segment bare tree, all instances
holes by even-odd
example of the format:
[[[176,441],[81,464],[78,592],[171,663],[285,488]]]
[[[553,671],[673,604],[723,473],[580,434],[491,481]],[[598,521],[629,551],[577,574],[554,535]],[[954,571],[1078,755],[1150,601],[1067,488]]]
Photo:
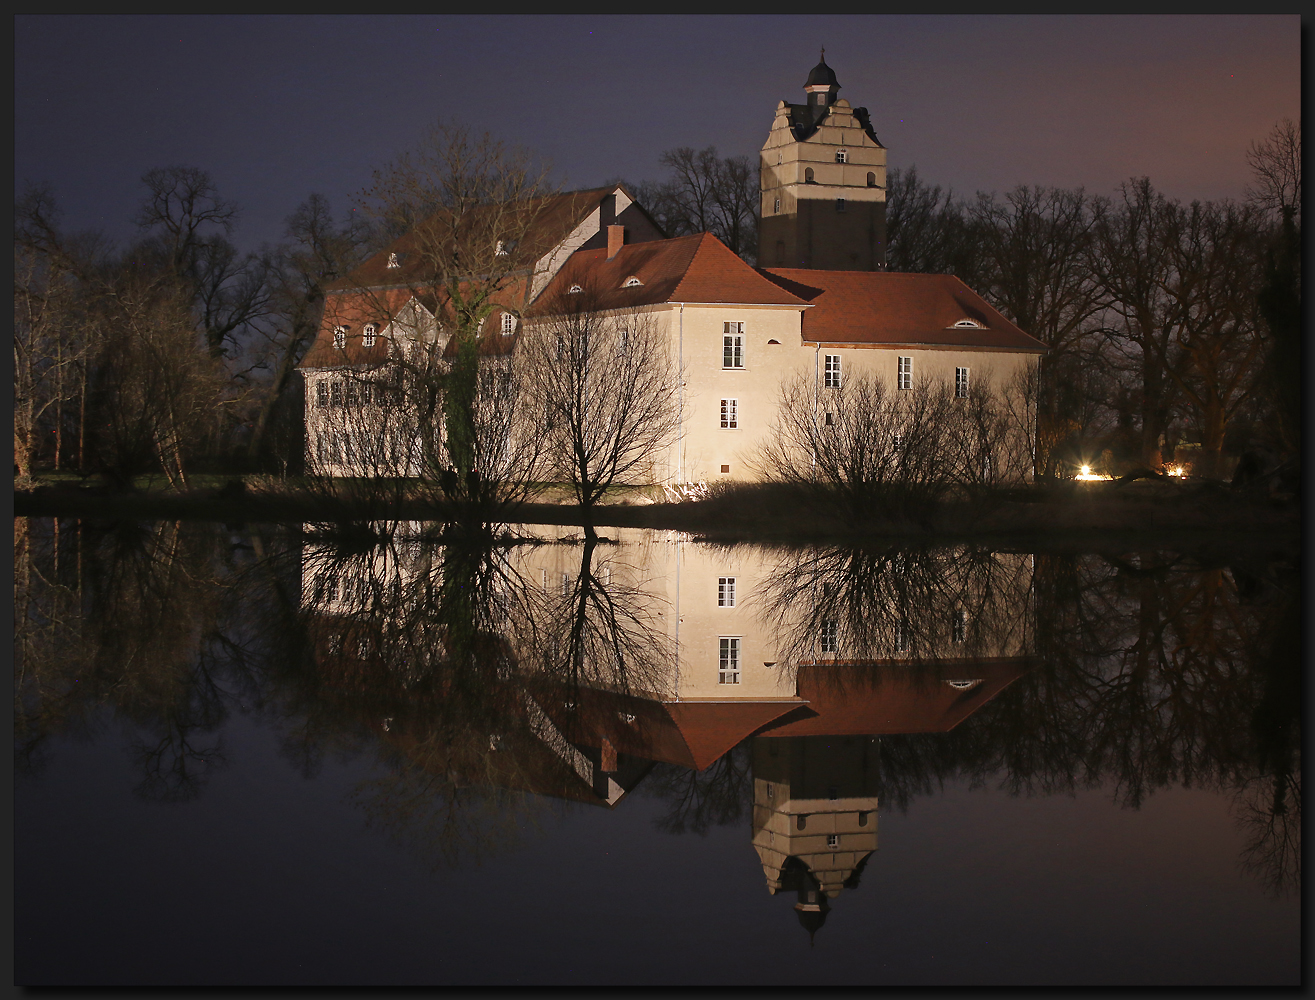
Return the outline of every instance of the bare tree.
[[[543,305],[523,335],[518,353],[528,391],[535,401],[534,412],[542,414],[548,467],[558,480],[570,483],[579,505],[591,508],[613,486],[647,484],[655,480],[654,455],[669,446],[679,428],[677,397],[681,374],[656,315],[643,312],[604,312],[597,310],[598,291],[589,287],[575,293],[566,292]]]
[[[663,153],[659,162],[671,171],[671,178],[664,182],[645,182],[636,186],[636,194],[670,237],[710,231],[733,251],[751,264],[757,261],[758,215],[761,207],[757,166],[746,156],[719,158],[715,147],[710,146],[700,150],[681,146]]]
[[[939,185],[928,187],[913,166],[906,170],[894,169],[888,170],[886,211],[887,239],[887,269],[900,272],[957,274],[968,284],[973,285],[977,264],[974,258],[976,243],[967,234],[963,207],[948,189],[943,192]]]
[[[1252,143],[1247,152],[1246,159],[1254,174],[1254,186],[1248,188],[1248,198],[1261,208],[1280,218],[1290,217],[1298,227],[1301,221],[1301,122],[1285,118],[1274,126],[1269,135],[1262,141]]]

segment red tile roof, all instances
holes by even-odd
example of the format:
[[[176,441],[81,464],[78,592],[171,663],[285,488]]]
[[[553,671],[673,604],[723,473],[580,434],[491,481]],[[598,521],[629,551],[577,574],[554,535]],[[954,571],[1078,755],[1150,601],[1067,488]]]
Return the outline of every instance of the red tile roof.
[[[1044,353],[1046,346],[1017,327],[953,275],[768,268],[758,268],[761,275],[814,306],[803,315],[803,341],[810,343],[846,344],[939,345]],[[977,321],[984,329],[954,328],[955,323],[965,319]]]
[[[538,259],[567,237],[617,186],[611,186],[552,195],[527,201],[524,210],[532,220],[521,237],[523,255]],[[416,234],[412,232],[402,236],[343,278],[327,286],[328,290],[347,290],[365,288],[426,284],[427,275]],[[480,217],[480,208],[471,213],[471,223],[477,230],[492,221]],[[388,262],[391,254],[397,254],[400,266],[389,269]]]
[[[948,732],[1033,666],[1028,657],[969,660],[950,660],[908,664],[875,663],[847,665],[829,663],[800,665],[797,677],[797,693],[808,705],[764,729],[759,736],[860,735]],[[965,690],[952,687],[947,681],[978,680],[982,683]]]
[[[315,368],[380,364],[388,359],[388,343],[382,335],[387,326],[413,297],[405,288],[368,293],[327,295],[319,330],[315,340],[299,364],[298,368]],[[374,348],[363,347],[364,326],[368,323],[375,323],[377,337]],[[341,349],[334,347],[334,329],[340,326],[347,327],[345,346]]]
[[[625,245],[609,261],[606,249],[583,250],[571,255],[531,311],[536,314],[551,314],[560,310],[570,287],[579,285],[597,310],[614,310],[668,302],[806,305],[803,299],[757,272],[711,234],[704,233],[664,240]],[[638,286],[624,287],[632,277],[641,282]]]

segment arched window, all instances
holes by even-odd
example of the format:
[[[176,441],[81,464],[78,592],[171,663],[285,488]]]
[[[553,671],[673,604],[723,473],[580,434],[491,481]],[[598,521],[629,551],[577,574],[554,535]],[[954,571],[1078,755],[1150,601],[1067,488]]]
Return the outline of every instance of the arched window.
[[[965,318],[957,321],[953,324],[953,328],[960,329],[980,329],[984,328],[982,323],[970,318]]]
[[[867,174],[867,187],[876,187],[876,176],[874,172],[869,171]]]
[[[516,327],[516,317],[512,314],[508,312],[504,312],[501,319],[501,333],[504,335],[511,335],[515,333]]]
[[[345,349],[346,337],[348,329],[346,326],[335,326],[333,334],[333,340],[334,348],[340,350]]]
[[[372,323],[364,325],[363,334],[363,346],[366,348],[372,348],[376,342],[377,326]]]
[[[631,275],[624,283],[623,287],[627,288],[640,286],[643,283],[636,277]]]
[[[583,291],[582,287],[577,284],[571,286],[568,290],[569,294],[577,294]]]
[[[814,169],[810,167],[805,169],[805,183],[814,183]]]

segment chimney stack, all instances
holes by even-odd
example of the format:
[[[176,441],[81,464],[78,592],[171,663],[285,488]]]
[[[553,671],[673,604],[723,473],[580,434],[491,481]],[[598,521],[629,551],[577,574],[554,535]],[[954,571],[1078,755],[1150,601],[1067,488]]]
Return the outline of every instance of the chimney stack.
[[[607,259],[612,259],[624,244],[625,240],[625,227],[620,225],[609,225],[607,228]]]

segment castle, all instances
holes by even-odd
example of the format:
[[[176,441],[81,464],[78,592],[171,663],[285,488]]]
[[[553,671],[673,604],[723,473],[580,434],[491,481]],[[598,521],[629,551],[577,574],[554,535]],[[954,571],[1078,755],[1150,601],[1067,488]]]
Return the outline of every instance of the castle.
[[[984,386],[1002,387],[1034,367],[1046,349],[954,276],[885,271],[886,150],[877,139],[868,111],[839,98],[837,77],[823,59],[807,76],[805,104],[780,103],[761,154],[760,267],[749,266],[709,233],[669,238],[623,185],[553,196],[532,203],[533,223],[519,238],[520,263],[499,279],[494,309],[482,321],[478,350],[481,358],[513,360],[527,324],[543,322],[555,303],[586,287],[596,292],[596,309],[613,317],[630,316],[656,328],[682,372],[677,433],[666,448],[649,456],[642,476],[652,485],[756,479],[756,462],[777,424],[783,383],[810,380],[817,424],[830,424],[829,399],[856,374],[875,376],[897,394],[926,379],[942,382],[964,400]],[[442,365],[455,357],[452,316],[426,276],[426,256],[410,233],[328,288],[324,316],[316,341],[300,364],[305,386],[305,455],[308,470],[329,475],[418,475],[422,463],[406,421],[386,412],[387,396],[378,386],[392,363],[426,353]],[[1028,469],[1029,426],[1007,446],[1021,461],[986,460],[990,468]],[[512,258],[491,233],[482,272]]]

